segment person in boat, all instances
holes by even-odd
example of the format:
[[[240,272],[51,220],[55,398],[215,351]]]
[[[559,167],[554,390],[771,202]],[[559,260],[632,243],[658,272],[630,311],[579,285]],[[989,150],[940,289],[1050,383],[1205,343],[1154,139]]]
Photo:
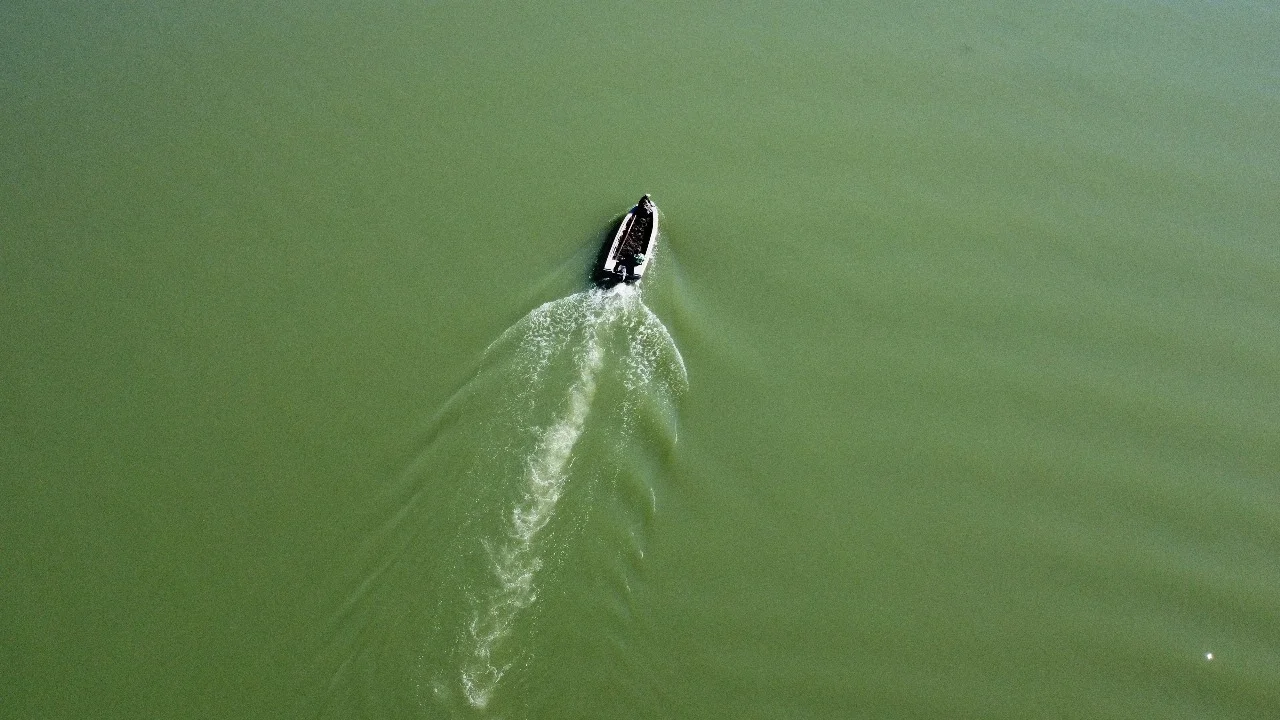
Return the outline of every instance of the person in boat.
[[[624,282],[632,278],[637,278],[638,274],[635,269],[645,261],[645,254],[641,252],[631,254],[630,262],[625,264],[620,264],[622,274],[622,278]]]

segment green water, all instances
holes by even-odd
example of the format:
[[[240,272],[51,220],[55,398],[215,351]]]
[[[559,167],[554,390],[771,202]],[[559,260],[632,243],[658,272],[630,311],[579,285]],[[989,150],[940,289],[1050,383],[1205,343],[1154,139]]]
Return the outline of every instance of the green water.
[[[0,713],[5,718],[1277,718],[1280,709],[1280,14],[1270,2],[1074,1],[1067,3],[383,3],[5,3],[0,21]],[[589,294],[585,274],[609,225],[645,191],[661,207],[663,236],[640,297]]]

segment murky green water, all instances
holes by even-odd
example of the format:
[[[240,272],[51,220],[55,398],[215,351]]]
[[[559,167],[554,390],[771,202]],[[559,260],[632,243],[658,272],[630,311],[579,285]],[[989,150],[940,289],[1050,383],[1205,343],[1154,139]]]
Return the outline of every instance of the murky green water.
[[[1280,13],[1268,2],[686,4],[340,4],[10,3],[0,9],[0,453],[5,514],[0,539],[0,716],[16,718],[254,717],[757,718],[1269,718],[1280,716],[1280,345]],[[590,293],[584,279],[603,234],[644,191],[661,206],[663,238],[641,295]]]

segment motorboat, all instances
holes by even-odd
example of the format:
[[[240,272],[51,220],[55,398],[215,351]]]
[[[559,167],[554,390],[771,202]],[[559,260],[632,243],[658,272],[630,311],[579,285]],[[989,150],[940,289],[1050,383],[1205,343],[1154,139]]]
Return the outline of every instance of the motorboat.
[[[634,207],[623,216],[615,233],[603,252],[594,273],[595,282],[602,287],[611,287],[621,283],[636,283],[641,279],[651,260],[658,235],[658,210],[649,195],[645,194]]]

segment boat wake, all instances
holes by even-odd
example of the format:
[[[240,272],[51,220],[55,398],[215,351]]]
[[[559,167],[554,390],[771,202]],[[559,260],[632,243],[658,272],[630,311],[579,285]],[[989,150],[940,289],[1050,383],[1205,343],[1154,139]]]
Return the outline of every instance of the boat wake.
[[[557,364],[566,363],[571,381],[553,420],[534,429],[533,449],[524,456],[519,500],[509,510],[501,535],[483,540],[493,585],[472,598],[473,611],[461,643],[462,657],[459,680],[468,704],[476,708],[486,707],[515,657],[504,658],[501,650],[522,616],[538,599],[538,576],[545,563],[542,536],[555,515],[558,504],[565,491],[574,450],[584,432],[609,350],[620,351],[617,358],[623,392],[621,419],[627,429],[642,391],[656,389],[668,399],[687,385],[687,375],[680,354],[665,327],[641,301],[635,287],[618,286],[610,290],[589,290],[540,306],[506,332],[487,352],[500,352],[503,345],[513,345],[518,377],[529,382],[527,389],[519,394],[519,407],[533,415],[538,408],[527,400],[540,394],[559,376]]]
[[[495,710],[501,687],[510,684],[537,660],[536,636],[543,597],[549,588],[564,592],[555,577],[581,550],[575,540],[589,524],[590,511],[609,503],[627,506],[622,516],[650,513],[653,487],[637,457],[675,444],[675,399],[688,387],[684,362],[671,336],[631,284],[605,289],[593,288],[539,306],[505,331],[485,352],[480,368],[433,419],[424,449],[393,491],[391,519],[382,527],[368,551],[370,568],[344,611],[360,649],[347,651],[327,702],[336,717],[341,705],[366,705],[370,694],[389,695],[388,683],[386,666],[412,665],[419,679],[415,704],[454,716]]]

